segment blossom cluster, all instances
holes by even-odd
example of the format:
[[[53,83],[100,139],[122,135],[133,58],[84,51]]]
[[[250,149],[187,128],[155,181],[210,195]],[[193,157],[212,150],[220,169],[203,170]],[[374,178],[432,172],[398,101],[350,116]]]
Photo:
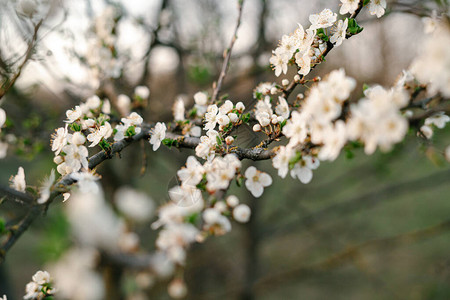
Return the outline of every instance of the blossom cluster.
[[[34,275],[32,277],[32,281],[27,284],[25,290],[26,288],[26,293],[23,299],[28,300],[40,300],[44,299],[48,296],[52,295],[55,291],[52,285],[52,280],[49,273],[46,271],[39,271]]]
[[[277,77],[281,75],[281,73],[286,74],[288,70],[288,66],[295,63],[298,74],[305,76],[309,74],[313,66],[319,63],[323,60],[323,55],[330,46],[337,47],[341,45],[348,35],[358,33],[361,29],[357,25],[353,19],[348,18],[337,20],[337,14],[328,9],[325,9],[317,14],[312,14],[309,16],[310,26],[306,30],[300,23],[297,29],[291,35],[283,35],[278,47],[273,52],[270,61]],[[370,14],[375,15],[379,18],[385,13],[386,5],[386,0],[372,0],[368,3]],[[349,13],[353,15],[360,5],[364,5],[358,0],[341,0],[342,4],[339,12],[342,15]]]

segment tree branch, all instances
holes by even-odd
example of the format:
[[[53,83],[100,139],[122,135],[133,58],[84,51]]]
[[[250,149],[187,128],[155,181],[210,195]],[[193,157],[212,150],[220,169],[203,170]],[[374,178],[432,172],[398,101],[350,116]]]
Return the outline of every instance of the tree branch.
[[[237,32],[240,26],[241,22],[243,7],[244,0],[238,0],[238,15],[237,22],[231,41],[229,46],[224,52],[224,60],[217,84],[213,85],[213,91],[211,99],[211,103],[214,103],[217,99],[219,93],[221,89],[223,82],[224,79],[228,70],[232,51],[232,49],[237,39]]]

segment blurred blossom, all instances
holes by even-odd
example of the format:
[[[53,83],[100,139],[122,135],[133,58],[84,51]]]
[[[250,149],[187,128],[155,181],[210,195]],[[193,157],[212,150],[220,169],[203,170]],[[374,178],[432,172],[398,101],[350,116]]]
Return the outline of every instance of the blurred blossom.
[[[144,193],[136,190],[130,187],[121,187],[116,191],[115,196],[115,202],[120,212],[133,221],[142,222],[148,221],[153,215],[155,206],[153,200]]]

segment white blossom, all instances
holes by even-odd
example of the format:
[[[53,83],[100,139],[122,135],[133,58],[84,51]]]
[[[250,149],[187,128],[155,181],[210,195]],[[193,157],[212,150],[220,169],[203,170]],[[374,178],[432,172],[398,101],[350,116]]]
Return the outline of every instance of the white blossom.
[[[71,168],[72,172],[75,172],[79,170],[83,167],[84,169],[88,169],[88,151],[86,147],[81,145],[81,146],[71,144],[63,147],[62,151],[66,154],[64,157],[66,165]]]
[[[179,279],[175,279],[171,281],[168,286],[168,295],[174,299],[180,299],[184,298],[187,294],[187,289],[186,285],[183,280]]]
[[[117,107],[121,114],[122,115],[129,115],[130,113],[131,100],[127,95],[121,94],[117,96]]]
[[[203,177],[204,169],[203,167],[197,160],[194,156],[189,156],[186,162],[186,166],[181,169],[177,171],[177,174],[182,183],[182,185],[189,185],[195,187],[201,181]]]
[[[281,146],[277,152],[276,156],[274,157],[272,161],[274,168],[278,169],[278,175],[283,178],[286,176],[289,170],[289,163],[291,159],[295,154],[295,153],[291,147]]]
[[[66,111],[66,115],[68,120],[64,121],[67,123],[72,123],[79,119],[80,119],[83,114],[81,107],[77,105],[74,109]]]
[[[92,131],[87,137],[87,141],[88,139],[91,143],[92,144],[88,147],[93,147],[97,145],[101,140],[109,138],[112,135],[113,131],[109,122],[105,121],[103,126],[102,125],[96,129],[92,130]]]
[[[342,5],[340,9],[340,14],[342,15],[347,13],[352,14],[356,11],[361,0],[340,0],[342,3]]]
[[[251,212],[250,208],[245,204],[240,204],[234,208],[232,213],[233,217],[237,222],[244,223],[248,222],[250,220]]]
[[[234,207],[235,207],[239,204],[239,200],[238,197],[234,195],[231,195],[227,197],[226,200],[227,205],[233,208]]]
[[[10,186],[16,190],[21,192],[25,192],[26,186],[25,175],[23,167],[20,167],[19,166],[17,175],[13,176],[11,176],[10,181]]]
[[[286,120],[289,116],[290,115],[289,106],[285,98],[281,97],[277,97],[279,102],[275,109],[275,111],[277,115],[282,117]]]
[[[153,151],[156,151],[160,146],[162,141],[165,137],[166,133],[166,126],[164,123],[158,122],[155,126],[152,132],[150,140],[150,144],[154,145],[153,146]]]
[[[329,9],[324,9],[323,11],[318,14],[312,14],[309,16],[309,20],[311,23],[311,27],[309,28],[313,29],[326,28],[332,26],[335,21],[336,21],[337,15],[338,14],[334,13]]]
[[[272,178],[267,173],[259,171],[255,167],[251,166],[246,170],[245,174],[246,180],[245,184],[247,189],[251,192],[254,197],[258,198],[263,194],[264,188],[265,187],[270,186],[272,183]]]
[[[154,204],[153,200],[144,193],[129,187],[120,187],[116,192],[114,196],[115,202],[117,206],[118,210],[130,219],[139,222],[145,222],[149,220],[152,216],[154,212]]]
[[[172,107],[174,119],[176,121],[181,121],[185,120],[185,108],[183,99],[180,97],[174,102],[173,109]]]
[[[376,15],[378,19],[379,18],[385,14],[386,4],[386,0],[371,0],[369,6],[369,11],[371,15]]]
[[[1,129],[4,125],[6,121],[6,113],[1,107],[0,109],[0,131],[1,133]]]
[[[134,91],[134,94],[140,98],[144,100],[147,100],[150,94],[150,91],[148,87],[144,86],[137,86]]]
[[[348,25],[348,20],[346,17],[345,21],[339,20],[337,23],[336,28],[334,33],[330,38],[330,42],[334,44],[336,48],[337,47],[340,46],[345,39],[346,37],[346,33]]]
[[[52,147],[51,151],[55,152],[55,155],[60,155],[58,154],[62,151],[63,147],[67,145],[68,140],[68,133],[67,126],[65,127],[58,128],[54,134],[52,134],[52,142],[51,140]]]
[[[49,177],[45,179],[42,185],[39,190],[40,192],[40,196],[37,201],[38,204],[41,204],[46,203],[50,196],[50,190],[55,180],[55,171],[53,168]]]
[[[433,125],[440,129],[443,129],[446,125],[447,122],[450,122],[450,117],[443,112],[438,112],[432,116],[425,119],[425,125]]]
[[[88,172],[87,171],[83,172],[74,172],[70,175],[72,179],[76,181],[79,188],[79,191],[84,194],[97,194],[101,193],[99,186],[96,181],[100,180],[100,176],[92,172]]]

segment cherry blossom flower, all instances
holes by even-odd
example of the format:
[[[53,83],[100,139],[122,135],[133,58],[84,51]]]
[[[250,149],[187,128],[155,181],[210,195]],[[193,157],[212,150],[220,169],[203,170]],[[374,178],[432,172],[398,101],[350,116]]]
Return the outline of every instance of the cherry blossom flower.
[[[231,224],[229,220],[224,216],[220,213],[220,211],[214,208],[208,208],[203,211],[203,212],[202,216],[205,224],[204,225],[205,230],[206,230],[216,235],[222,235],[230,231],[231,231]]]
[[[317,169],[320,163],[320,161],[316,158],[312,158],[314,157],[306,155],[301,157],[303,158],[297,163],[294,166],[290,173],[293,178],[298,178],[303,184],[307,184],[308,183],[312,180],[313,174],[312,170]]]
[[[45,179],[42,185],[39,190],[40,192],[40,196],[37,201],[38,204],[41,204],[46,203],[50,196],[50,190],[55,180],[55,171],[56,170],[52,169],[49,177]]]
[[[158,122],[152,131],[150,142],[153,146],[153,151],[156,151],[160,146],[162,141],[165,137],[166,133],[166,126],[164,123]]]
[[[289,162],[294,155],[295,153],[291,147],[281,146],[272,161],[274,168],[278,169],[278,175],[283,178],[285,178],[289,170]]]
[[[4,125],[6,121],[6,113],[1,107],[0,109],[0,131],[1,133],[1,129]]]
[[[311,27],[309,28],[313,29],[326,28],[332,26],[335,21],[336,21],[337,15],[338,14],[334,13],[329,9],[324,9],[323,11],[318,14],[312,14],[309,16],[309,20],[311,23]]]
[[[228,206],[232,207],[232,208],[237,206],[239,204],[239,200],[237,196],[233,195],[229,195],[226,199],[226,202]]]
[[[144,193],[136,190],[130,187],[120,187],[116,192],[114,196],[115,202],[117,206],[118,210],[131,220],[138,222],[145,222],[149,220],[152,216],[154,212],[154,204],[153,200]]]
[[[113,131],[109,122],[105,121],[104,125],[101,125],[99,128],[92,130],[92,134],[91,132],[87,137],[87,141],[88,139],[91,143],[92,144],[88,147],[93,147],[97,145],[102,139],[106,139],[110,137],[112,135]]]
[[[254,197],[258,198],[263,194],[264,188],[265,187],[270,186],[272,183],[272,178],[267,173],[259,171],[255,167],[251,166],[245,171],[245,176],[247,179],[245,183],[247,189],[251,192]]]
[[[282,97],[278,97],[279,104],[276,106],[275,111],[278,116],[282,116],[285,120],[286,119],[289,117],[290,113],[288,104],[285,98]]]
[[[269,61],[275,71],[275,74],[277,77],[281,75],[281,73],[286,74],[287,72],[289,59],[290,59],[289,55],[279,48],[277,48],[273,53]]]
[[[84,169],[88,169],[88,161],[87,159],[88,155],[88,151],[86,147],[81,145],[81,146],[70,144],[71,145],[67,145],[61,150],[66,154],[64,158],[65,160],[65,164],[69,167],[70,167],[72,172],[75,172],[79,170],[83,167]]]
[[[371,0],[369,6],[369,11],[371,15],[376,15],[378,19],[379,18],[385,14],[386,4],[386,0]]]
[[[234,208],[232,214],[234,219],[238,222],[242,223],[246,223],[250,220],[251,212],[250,208],[245,204],[240,204]]]
[[[19,166],[17,175],[13,176],[11,176],[10,181],[10,186],[16,190],[21,192],[25,192],[26,186],[25,175],[23,167],[20,167]]]
[[[65,127],[58,128],[54,134],[52,134],[52,142],[51,140],[52,147],[52,151],[55,152],[55,155],[60,155],[58,154],[62,151],[63,147],[67,145],[68,140],[68,133],[67,126]]]
[[[140,98],[144,100],[147,100],[150,94],[150,91],[148,87],[144,86],[137,86],[135,89],[134,94]]]
[[[425,125],[429,125],[427,126],[433,125],[440,129],[443,129],[446,125],[447,122],[450,122],[450,117],[443,112],[438,112],[432,116],[425,119]]]
[[[50,283],[51,279],[50,274],[46,271],[41,271],[39,270],[36,274],[32,276],[32,280],[38,284],[41,285],[48,283]]]
[[[203,177],[204,169],[203,167],[197,160],[194,156],[189,156],[186,162],[186,167],[181,169],[177,171],[177,174],[182,183],[182,185],[189,185],[195,187],[201,181]]]
[[[429,96],[434,95],[438,92],[442,93],[444,97],[450,97],[450,68],[448,68],[450,61],[450,51],[448,51],[448,46],[450,43],[450,30],[448,25],[444,22],[439,22],[436,28],[431,35],[427,35],[425,39],[422,43],[424,44],[418,56],[414,60],[410,68],[411,72],[420,83],[427,85],[427,92]]]
[[[342,3],[342,5],[340,9],[340,14],[343,15],[347,13],[352,14],[356,11],[361,0],[340,0]]]
[[[97,174],[94,173],[94,171],[88,172],[89,171],[85,171],[83,172],[74,172],[70,174],[71,178],[76,181],[79,188],[79,191],[84,194],[89,194],[87,193],[96,194],[101,193],[101,188],[100,190],[99,186],[96,181],[98,181],[101,177]]]
[[[79,132],[76,132],[71,135],[68,135],[69,139],[69,143],[76,145],[82,145],[86,142],[86,138],[83,133]]]
[[[187,288],[185,282],[181,279],[175,278],[177,279],[175,279],[169,283],[168,288],[168,294],[174,299],[180,299],[184,298],[187,294]]]
[[[341,45],[343,41],[346,37],[346,33],[348,25],[348,20],[346,17],[345,21],[339,20],[337,23],[336,27],[335,32],[330,38],[330,42],[334,44],[335,47],[337,47]]]
[[[161,230],[156,241],[157,248],[165,252],[171,261],[179,264],[184,265],[186,257],[185,249],[192,243],[196,241],[199,231],[196,227],[191,224],[185,223],[179,224],[172,224],[167,226]]]
[[[77,105],[73,110],[68,110],[66,111],[66,115],[68,119],[68,120],[64,121],[67,123],[72,123],[79,119],[80,119],[83,114],[81,107]]]
[[[121,94],[117,96],[117,107],[121,114],[122,115],[129,115],[130,113],[131,100],[127,95]]]
[[[176,101],[175,101],[172,109],[173,111],[174,120],[177,121],[181,121],[185,120],[185,107],[183,99],[180,97],[178,97]]]

